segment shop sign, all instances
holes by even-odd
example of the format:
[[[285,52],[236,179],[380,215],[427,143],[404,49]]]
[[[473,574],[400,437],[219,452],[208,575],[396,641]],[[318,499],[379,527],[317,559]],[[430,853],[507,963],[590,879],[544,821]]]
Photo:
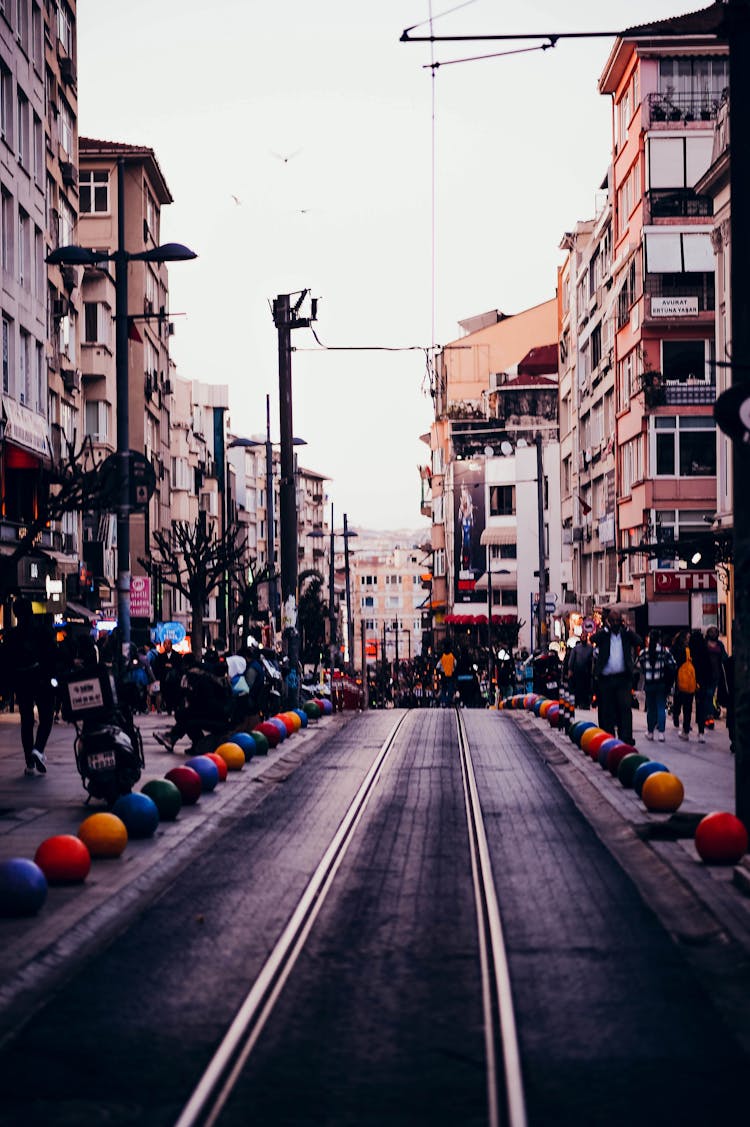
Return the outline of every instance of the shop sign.
[[[651,300],[651,317],[677,317],[698,315],[698,296],[665,296],[659,297],[653,296]]]
[[[717,585],[715,572],[711,571],[688,571],[673,570],[669,571],[655,571],[654,576],[654,583],[655,593],[662,594],[682,593],[690,591],[702,591],[715,589]]]
[[[130,593],[130,613],[132,618],[151,618],[151,580],[149,576],[131,576]]]

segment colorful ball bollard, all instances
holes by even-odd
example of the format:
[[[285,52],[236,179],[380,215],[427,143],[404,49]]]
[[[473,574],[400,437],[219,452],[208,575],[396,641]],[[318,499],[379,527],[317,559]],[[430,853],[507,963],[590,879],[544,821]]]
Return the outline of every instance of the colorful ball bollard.
[[[122,820],[126,827],[129,839],[143,839],[153,836],[159,824],[159,814],[157,806],[151,797],[143,793],[131,793],[118,797],[111,811]]]
[[[320,705],[323,714],[327,716],[332,715],[333,711],[333,705],[331,701],[327,699],[323,698],[316,702]]]
[[[643,783],[641,791],[641,798],[648,811],[656,813],[673,813],[678,810],[684,800],[684,788],[681,780],[667,770],[655,772],[647,776]]]
[[[255,744],[255,754],[263,756],[267,756],[269,749],[269,740],[260,730],[253,730],[250,734]]]
[[[634,753],[634,748],[630,745],[620,742],[619,746],[610,750],[607,760],[607,768],[609,772],[613,777],[617,777],[620,764],[623,759],[628,755]]]
[[[611,733],[605,733],[599,726],[595,726],[582,731],[579,741],[579,747],[585,754],[589,755],[589,748],[591,743],[597,735],[602,734],[609,737]]]
[[[597,726],[591,721],[577,721],[570,727],[568,734],[571,741],[579,746],[581,737],[586,730]]]
[[[279,733],[281,743],[288,738],[289,732],[283,720],[282,721],[277,714],[269,719],[268,723],[275,726]]]
[[[539,712],[539,714],[542,719],[546,719],[550,709],[553,707],[553,703],[550,699],[546,699],[542,701],[542,703]]]
[[[697,826],[695,836],[695,845],[698,853],[702,860],[708,863],[727,864],[736,864],[748,850],[748,833],[742,821],[733,814],[726,812],[712,812],[704,817]]]
[[[274,749],[278,746],[282,739],[278,725],[274,724],[271,720],[266,720],[259,726],[259,730],[264,734],[268,741],[270,748]]]
[[[532,708],[537,698],[536,694],[526,694],[523,698],[523,705],[524,709],[528,710]]]
[[[293,722],[287,713],[279,713],[275,719],[279,720],[284,726],[288,736],[295,734],[296,729]]]
[[[653,760],[649,760],[638,768],[635,774],[633,784],[633,788],[638,796],[641,797],[643,786],[647,778],[652,774],[656,772],[669,772],[669,768],[664,764],[658,761]]]
[[[79,837],[69,834],[62,834],[49,837],[40,843],[36,851],[34,861],[43,872],[49,884],[81,883],[87,878],[91,865],[91,855],[86,845]]]
[[[247,763],[257,752],[257,746],[256,741],[252,734],[245,732],[237,732],[232,735],[232,742],[241,748]]]
[[[294,710],[299,718],[301,723],[301,728],[306,728],[309,722],[307,713],[301,708]]]
[[[545,698],[539,697],[534,703],[532,710],[537,717],[541,717],[542,713],[542,708],[545,703]]]
[[[215,754],[219,755],[225,762],[229,771],[239,771],[243,769],[246,761],[243,749],[236,743],[229,741],[220,745],[215,750]]]
[[[307,701],[303,704],[303,708],[309,720],[314,721],[318,720],[322,714],[320,707],[315,701]]]
[[[623,787],[627,789],[633,789],[635,775],[638,768],[649,761],[648,757],[632,751],[631,753],[623,757],[618,767],[617,776],[618,780]]]
[[[551,727],[559,727],[562,716],[560,706],[554,703],[547,711],[546,718]]]
[[[606,770],[608,766],[608,758],[610,751],[619,746],[624,746],[620,740],[614,737],[610,737],[602,742],[599,746],[597,757],[598,762],[602,769]]]
[[[36,914],[43,905],[47,897],[48,885],[44,872],[35,862],[25,858],[11,858],[0,862],[0,917],[10,918],[17,917],[28,917]]]
[[[182,807],[182,798],[179,790],[175,784],[167,779],[153,779],[145,783],[141,788],[141,792],[149,797],[156,805],[160,821],[172,821],[176,819]]]
[[[295,734],[301,727],[301,722],[296,712],[292,711],[288,711],[280,714],[282,719],[283,719],[289,730],[290,734]]]
[[[599,731],[588,739],[586,747],[586,753],[594,762],[598,762],[598,758],[600,749],[604,743],[613,738],[610,734],[604,731]]]
[[[199,801],[202,789],[201,779],[197,772],[192,768],[181,764],[167,772],[165,778],[174,783],[181,795],[183,805],[193,805]]]
[[[100,812],[91,815],[84,820],[78,828],[77,835],[86,846],[92,858],[102,859],[120,857],[128,843],[128,832],[123,820],[113,813],[107,812]]]
[[[226,781],[228,770],[226,763],[221,756],[219,756],[214,752],[210,752],[205,755],[213,762],[214,762],[218,770],[220,783]]]
[[[205,755],[191,757],[191,758],[185,761],[185,765],[193,768],[201,776],[202,790],[203,793],[209,793],[215,789],[220,780],[218,767],[214,761]]]

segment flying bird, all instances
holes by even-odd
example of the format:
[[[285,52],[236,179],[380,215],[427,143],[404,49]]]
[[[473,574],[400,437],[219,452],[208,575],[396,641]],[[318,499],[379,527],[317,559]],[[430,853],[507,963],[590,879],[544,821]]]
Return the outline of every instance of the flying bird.
[[[231,193],[231,197],[237,206],[241,206],[242,202],[236,195],[232,194]]]
[[[280,154],[272,150],[271,149],[270,153],[285,164],[287,164],[290,160],[301,152],[301,148],[287,155]]]

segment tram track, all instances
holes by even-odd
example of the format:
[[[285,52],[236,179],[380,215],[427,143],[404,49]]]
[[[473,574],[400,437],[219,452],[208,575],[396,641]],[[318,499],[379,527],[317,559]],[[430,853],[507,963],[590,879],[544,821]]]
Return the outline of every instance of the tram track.
[[[389,732],[289,920],[180,1115],[174,1127],[213,1127],[219,1120],[295,966],[328,895],[409,712],[406,711]],[[478,936],[478,956],[480,966],[486,1078],[487,1120],[489,1127],[527,1127],[520,1058],[502,923],[470,748],[462,713],[455,709],[457,751],[460,765]]]

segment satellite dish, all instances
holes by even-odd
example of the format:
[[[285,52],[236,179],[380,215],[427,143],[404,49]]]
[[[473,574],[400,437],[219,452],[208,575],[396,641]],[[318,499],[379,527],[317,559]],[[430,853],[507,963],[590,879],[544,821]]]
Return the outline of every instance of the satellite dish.
[[[512,454],[513,450],[512,444],[506,440],[501,443],[501,450],[502,454],[506,456]]]
[[[494,456],[494,450],[492,446],[486,445],[484,448],[484,452],[485,456],[490,457]]]
[[[517,442],[517,448],[526,448],[528,445],[527,441],[523,438],[520,438]]]

